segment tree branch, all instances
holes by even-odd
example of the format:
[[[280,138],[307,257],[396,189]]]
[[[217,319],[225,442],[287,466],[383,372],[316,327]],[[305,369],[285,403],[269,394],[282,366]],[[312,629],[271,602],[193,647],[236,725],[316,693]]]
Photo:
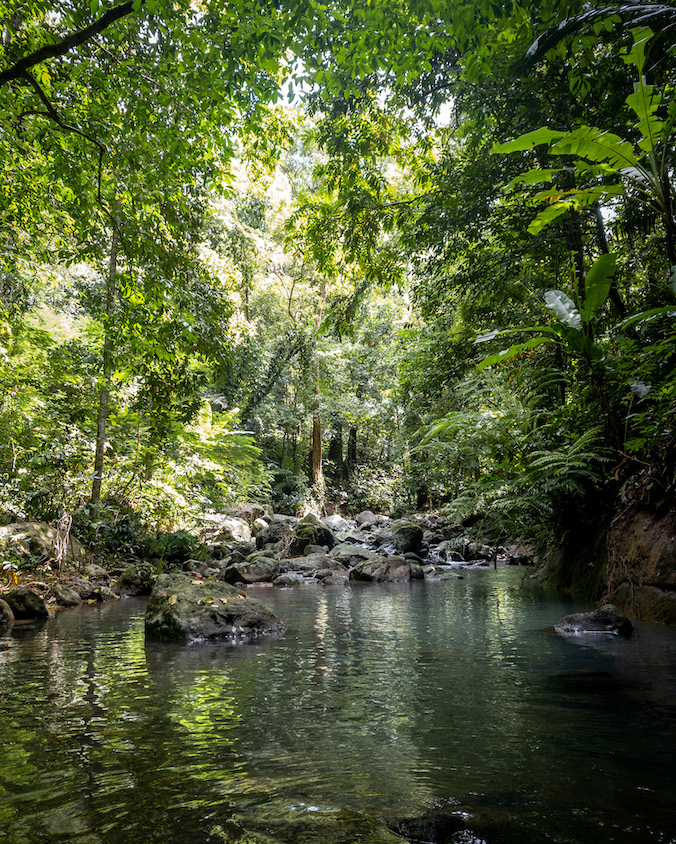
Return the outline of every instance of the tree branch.
[[[23,76],[32,67],[48,59],[64,55],[99,34],[114,22],[132,13],[133,9],[133,1],[129,1],[116,6],[109,10],[96,21],[89,26],[64,37],[61,41],[55,44],[45,45],[32,53],[23,57],[8,69],[0,73],[0,87]],[[142,5],[145,0],[140,0]]]
[[[108,150],[100,141],[73,125],[66,123],[62,120],[55,107],[49,99],[43,89],[37,81],[28,71],[24,71],[22,77],[27,80],[34,90],[45,107],[46,112],[36,111],[24,111],[19,117],[19,122],[24,116],[35,115],[47,117],[57,124],[63,130],[79,135],[97,147],[99,151],[97,189],[98,204],[102,205],[101,192],[101,185],[103,157]]]

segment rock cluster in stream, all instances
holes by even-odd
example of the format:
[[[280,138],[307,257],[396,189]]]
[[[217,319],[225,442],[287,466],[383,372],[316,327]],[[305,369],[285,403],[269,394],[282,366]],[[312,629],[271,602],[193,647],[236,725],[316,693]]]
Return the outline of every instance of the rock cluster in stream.
[[[211,553],[207,561],[190,561],[186,568],[205,577],[212,577],[233,584],[265,583],[280,586],[294,586],[306,583],[319,583],[325,586],[333,585],[452,578],[460,576],[452,568],[467,565],[488,566],[498,559],[515,564],[528,564],[531,558],[513,549],[491,546],[471,540],[467,528],[450,522],[438,514],[415,515],[405,519],[395,519],[365,511],[350,521],[337,514],[320,519],[310,514],[302,518],[268,513],[250,505],[225,515],[213,516],[202,537]]]

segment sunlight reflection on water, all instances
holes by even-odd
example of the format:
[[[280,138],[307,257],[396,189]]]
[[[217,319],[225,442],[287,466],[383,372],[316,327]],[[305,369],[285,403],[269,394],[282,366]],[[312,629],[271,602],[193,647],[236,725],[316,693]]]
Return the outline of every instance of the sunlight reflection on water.
[[[463,580],[350,588],[269,590],[262,597],[286,623],[285,637],[245,646],[205,645],[189,648],[143,642],[143,602],[129,601],[63,612],[41,629],[17,631],[12,647],[0,653],[0,839],[13,844],[65,841],[105,844],[124,842],[224,842],[247,836],[250,841],[336,844],[400,842],[383,824],[382,816],[414,816],[439,807],[465,818],[468,828],[453,841],[495,844],[518,842],[667,842],[676,835],[673,756],[676,734],[676,631],[641,624],[632,639],[565,640],[547,629],[577,606],[523,581],[521,570],[505,569],[466,572]]]

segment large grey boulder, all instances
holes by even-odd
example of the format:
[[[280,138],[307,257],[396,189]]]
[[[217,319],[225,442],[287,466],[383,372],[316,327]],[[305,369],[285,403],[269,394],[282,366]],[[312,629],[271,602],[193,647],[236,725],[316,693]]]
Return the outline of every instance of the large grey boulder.
[[[14,523],[0,527],[0,546],[13,549],[22,554],[27,554],[37,558],[48,559],[55,559],[57,555],[56,547],[58,535],[57,529],[46,523],[39,522]],[[70,534],[64,557],[64,563],[81,567],[91,558],[80,541]]]
[[[566,635],[575,634],[599,634],[622,635],[627,636],[632,634],[633,626],[627,617],[622,614],[613,604],[607,604],[599,609],[586,613],[579,613],[570,615],[563,618],[555,625],[556,632]]]
[[[361,526],[366,525],[374,525],[378,523],[378,516],[369,510],[361,511],[356,517],[357,524]]]
[[[414,522],[406,520],[398,520],[390,523],[386,530],[381,534],[378,540],[380,545],[392,545],[396,551],[402,554],[409,552],[416,552],[420,547],[423,541],[423,531],[421,527]]]
[[[338,514],[333,514],[321,519],[324,525],[334,532],[349,532],[351,528],[350,524],[341,516]]]
[[[13,625],[15,620],[13,612],[6,600],[0,599],[0,634],[4,633],[10,629]]]
[[[249,522],[243,519],[232,516],[226,516],[221,519],[216,530],[209,538],[211,543],[219,543],[232,541],[237,542],[249,542],[252,537],[251,528]]]
[[[378,556],[361,562],[351,569],[348,579],[353,582],[382,582],[405,581],[410,580],[412,576],[412,565],[405,558],[400,556],[382,557]],[[418,565],[417,569],[422,570]]]
[[[4,599],[9,606],[16,620],[31,619],[39,619],[48,618],[49,615],[47,606],[44,600],[40,595],[25,587],[17,587],[4,594]]]
[[[262,549],[267,545],[282,542],[292,533],[296,520],[283,519],[275,515],[270,524],[255,535],[257,549]]]
[[[264,582],[272,581],[280,572],[279,560],[273,556],[263,552],[255,552],[243,561],[226,569],[224,579],[230,583],[241,582],[245,583]]]
[[[260,602],[247,596],[236,588],[219,581],[204,581],[179,573],[161,575],[149,598],[145,619],[146,638],[185,643],[200,641],[231,641],[283,633],[283,626],[277,617]]]

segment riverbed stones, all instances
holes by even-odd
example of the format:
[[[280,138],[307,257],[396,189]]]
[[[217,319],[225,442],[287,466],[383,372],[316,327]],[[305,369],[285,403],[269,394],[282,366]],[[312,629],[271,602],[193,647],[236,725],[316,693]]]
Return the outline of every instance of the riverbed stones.
[[[179,573],[173,573],[160,576],[149,598],[145,619],[146,638],[183,643],[202,641],[231,641],[283,633],[283,626],[273,613],[260,602],[249,597],[238,589],[220,581],[204,581]]]
[[[556,632],[566,635],[589,634],[604,634],[630,636],[633,630],[633,626],[627,617],[622,614],[613,604],[608,604],[592,612],[572,614],[563,618],[555,625]]]
[[[35,619],[46,619],[49,615],[47,606],[43,598],[35,592],[25,587],[16,587],[4,594],[4,599],[9,606],[16,620]]]
[[[15,619],[13,612],[9,604],[4,600],[0,598],[0,636],[6,632],[13,626]]]

